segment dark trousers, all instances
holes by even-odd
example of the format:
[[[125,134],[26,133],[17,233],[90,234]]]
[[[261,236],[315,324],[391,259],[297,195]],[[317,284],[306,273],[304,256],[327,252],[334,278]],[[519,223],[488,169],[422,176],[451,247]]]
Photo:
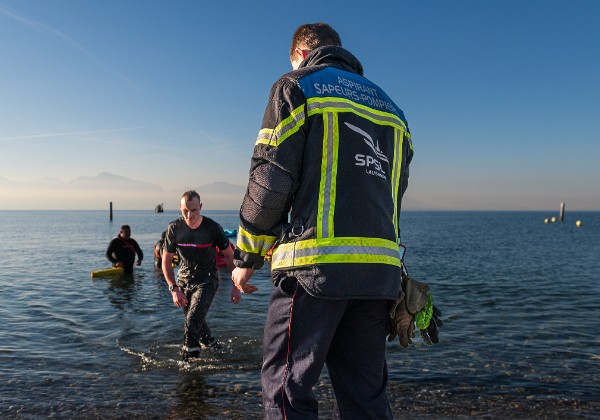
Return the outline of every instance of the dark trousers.
[[[184,350],[190,352],[200,350],[200,339],[211,335],[211,331],[206,323],[206,317],[215,295],[217,289],[218,283],[214,281],[209,281],[198,284],[188,284],[184,286],[183,290],[188,300],[188,306],[182,309],[185,315],[184,334]]]
[[[322,368],[326,363],[336,398],[337,416],[343,419],[392,419],[392,414],[386,391],[388,376],[385,355],[389,300],[329,300],[316,298],[308,294],[294,278],[286,278],[274,290],[271,296],[264,333],[263,350],[263,365],[261,375],[265,419],[309,419],[318,418],[318,404],[312,390],[319,378]]]

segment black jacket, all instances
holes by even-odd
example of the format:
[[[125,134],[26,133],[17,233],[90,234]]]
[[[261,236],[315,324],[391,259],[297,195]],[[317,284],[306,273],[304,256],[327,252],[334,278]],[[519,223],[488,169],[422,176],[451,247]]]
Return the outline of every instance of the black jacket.
[[[137,242],[131,238],[126,239],[118,236],[110,242],[105,254],[108,260],[112,263],[122,262],[124,266],[124,271],[132,274],[136,253],[140,262],[143,258],[143,253]]]
[[[284,75],[273,86],[253,154],[248,187],[240,212],[241,221],[236,258],[236,266],[260,268],[265,255],[273,245],[272,268],[274,281],[283,276],[295,276],[311,295],[330,299],[363,298],[395,299],[400,287],[401,260],[398,246],[401,199],[408,183],[408,167],[413,155],[409,129],[403,113],[382,89],[362,76],[362,66],[352,54],[340,47],[321,47],[312,51],[297,70]]]

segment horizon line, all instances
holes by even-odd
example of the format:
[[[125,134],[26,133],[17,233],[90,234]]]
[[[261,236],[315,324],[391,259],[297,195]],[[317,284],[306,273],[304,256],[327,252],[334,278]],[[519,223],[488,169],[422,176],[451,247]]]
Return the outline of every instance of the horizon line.
[[[554,209],[553,210],[545,209],[427,209],[405,209],[400,213],[417,212],[543,212],[556,213],[560,214],[560,212]],[[26,209],[0,209],[1,212],[8,211],[92,211],[96,212],[101,211],[106,212],[110,212],[110,210],[104,209],[33,209],[30,208]],[[156,213],[153,209],[142,208],[138,209],[113,209],[113,213],[118,212],[142,211]],[[600,210],[578,209],[572,209],[568,211],[565,211],[565,215],[571,212],[600,212]],[[231,209],[224,208],[220,209],[208,209],[202,211],[204,212],[227,211],[239,211],[239,209]],[[175,212],[180,213],[179,209],[166,209],[162,212]]]

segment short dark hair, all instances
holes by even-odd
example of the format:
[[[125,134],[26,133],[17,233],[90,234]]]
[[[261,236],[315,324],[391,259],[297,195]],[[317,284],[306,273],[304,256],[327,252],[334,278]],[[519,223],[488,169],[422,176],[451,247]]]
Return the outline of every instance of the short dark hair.
[[[198,201],[201,202],[201,199],[199,193],[194,190],[189,190],[183,193],[181,198],[185,198],[187,202],[188,201],[192,201],[194,198],[198,198]]]
[[[310,50],[314,49],[321,46],[332,45],[341,47],[342,43],[338,33],[329,25],[325,23],[316,23],[312,24],[304,24],[298,27],[294,33],[290,49],[290,58],[292,58],[296,48],[305,47]]]
[[[129,225],[122,225],[120,229],[123,230],[128,230],[130,231],[131,229]]]

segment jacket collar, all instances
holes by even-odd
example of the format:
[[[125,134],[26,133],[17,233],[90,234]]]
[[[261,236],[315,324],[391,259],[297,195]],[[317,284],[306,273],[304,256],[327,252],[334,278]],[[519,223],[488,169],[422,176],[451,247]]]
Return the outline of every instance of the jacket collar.
[[[357,73],[361,76],[363,75],[363,69],[362,65],[359,61],[353,54],[341,47],[335,46],[323,46],[312,50],[301,64],[300,63],[299,69],[312,66],[320,65],[333,64],[344,70]]]

